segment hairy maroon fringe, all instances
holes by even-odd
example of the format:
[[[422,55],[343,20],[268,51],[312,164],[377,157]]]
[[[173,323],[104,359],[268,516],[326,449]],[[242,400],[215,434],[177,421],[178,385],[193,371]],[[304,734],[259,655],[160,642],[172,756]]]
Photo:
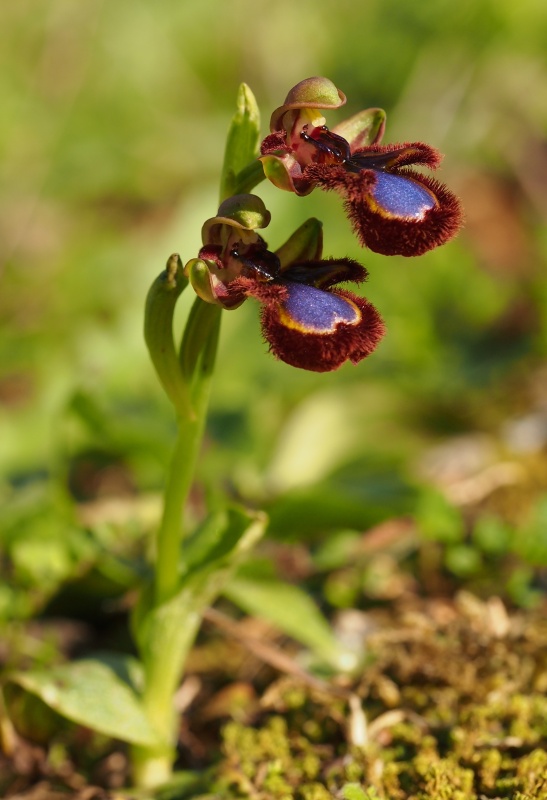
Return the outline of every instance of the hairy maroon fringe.
[[[367,300],[342,290],[333,290],[332,294],[338,294],[352,301],[361,311],[362,319],[357,325],[339,324],[335,332],[330,334],[305,333],[286,327],[279,322],[279,309],[273,304],[263,306],[261,315],[262,331],[272,353],[279,359],[292,366],[316,372],[329,372],[337,369],[349,359],[355,364],[372,353],[385,333],[385,326],[376,308]]]
[[[205,260],[210,261],[220,268],[223,268],[224,265],[221,258],[222,250],[222,246],[214,244],[206,244],[198,251],[198,258]]]
[[[256,279],[240,276],[229,283],[228,288],[230,293],[239,294],[255,298],[266,305],[282,303],[288,296],[288,290],[282,283],[261,281]]]
[[[290,152],[290,148],[287,146],[286,139],[287,135],[285,131],[277,131],[266,136],[262,142],[260,148],[261,155],[268,155],[277,153],[281,150],[286,152]]]
[[[432,192],[439,204],[427,212],[422,221],[414,221],[384,216],[372,210],[367,201],[367,196],[374,185],[375,175],[374,170],[363,170],[358,173],[348,173],[340,166],[310,165],[305,171],[306,176],[315,181],[317,185],[327,190],[336,190],[344,196],[346,212],[362,245],[380,254],[389,255],[418,256],[450,240],[463,225],[463,215],[461,205],[457,197],[441,183],[435,179],[410,169],[398,170],[391,173],[414,179]]]
[[[352,363],[356,364],[361,360],[371,354],[376,348],[386,332],[386,326],[380,314],[374,305],[365,298],[360,297],[346,290],[340,289],[334,289],[333,293],[344,297],[355,303],[361,311],[362,315],[362,322],[357,326],[359,335],[355,337],[354,344],[350,358]]]
[[[343,194],[352,188],[353,184],[352,179],[358,178],[360,182],[358,185],[363,187],[361,191],[373,187],[376,179],[372,170],[363,170],[357,174],[348,172],[342,165],[333,165],[317,164],[313,163],[305,167],[303,171],[303,178],[314,183],[327,191],[336,190]]]
[[[384,216],[371,209],[358,185],[359,174],[351,189],[347,185],[346,211],[362,245],[376,252],[386,255],[419,256],[450,240],[456,234],[463,224],[463,216],[460,201],[444,185],[432,178],[410,170],[406,170],[396,174],[413,178],[431,191],[439,204],[425,213],[423,220],[415,221]]]

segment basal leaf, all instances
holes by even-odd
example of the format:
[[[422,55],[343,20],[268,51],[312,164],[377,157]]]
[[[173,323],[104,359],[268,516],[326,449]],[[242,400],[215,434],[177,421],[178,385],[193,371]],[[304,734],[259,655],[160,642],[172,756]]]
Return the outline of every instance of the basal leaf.
[[[180,678],[187,653],[193,642],[200,624],[204,609],[216,599],[236,569],[264,532],[266,521],[264,514],[250,514],[244,510],[231,509],[214,516],[204,531],[207,535],[202,550],[196,547],[192,566],[183,578],[180,589],[171,599],[149,610],[139,609],[134,619],[134,628],[148,679],[161,686],[162,693],[173,693]]]
[[[356,666],[356,656],[341,645],[334,636],[328,622],[308,594],[298,587],[273,579],[265,579],[255,580],[251,578],[238,576],[231,581],[222,594],[248,613],[265,619],[271,622],[282,631],[308,647],[321,659],[337,669],[350,670]]]
[[[138,745],[153,746],[159,742],[147,718],[138,696],[132,685],[122,677],[123,673],[130,674],[130,665],[124,670],[98,659],[84,659],[49,669],[15,673],[8,680],[41,699],[45,704],[67,719],[116,739]]]

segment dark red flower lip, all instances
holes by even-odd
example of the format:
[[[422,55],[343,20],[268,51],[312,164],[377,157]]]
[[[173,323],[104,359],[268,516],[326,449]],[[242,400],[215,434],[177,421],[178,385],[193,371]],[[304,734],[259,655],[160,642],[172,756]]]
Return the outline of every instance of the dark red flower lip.
[[[351,259],[332,260],[292,264],[277,279],[268,283],[249,277],[242,277],[233,282],[232,291],[254,297],[262,303],[261,319],[262,331],[272,353],[279,359],[292,366],[316,372],[328,372],[337,369],[348,360],[356,364],[374,351],[385,332],[385,326],[377,310],[369,301],[349,291],[332,287],[339,282],[348,281],[358,282],[366,278],[366,270]]]
[[[383,321],[374,306],[367,300],[352,293],[338,289],[327,292],[302,284],[293,284],[289,290],[289,298],[279,305],[269,304],[263,306],[261,318],[263,334],[275,356],[291,366],[317,372],[329,372],[337,369],[347,361],[357,364],[374,351],[385,332]],[[325,307],[317,306],[311,314],[315,297],[310,297],[311,292],[324,294],[323,302],[328,299],[328,319],[325,320]],[[297,325],[294,324],[295,316],[294,306],[301,306],[301,314]],[[302,306],[304,298],[311,303],[308,307],[309,317],[304,314]],[[337,319],[333,308],[334,302],[341,313]]]
[[[369,169],[350,171],[339,165],[311,165],[305,169],[305,177],[325,190],[335,190],[342,195],[347,214],[362,246],[384,255],[418,256],[449,241],[462,226],[463,216],[459,200],[446,186],[433,178],[406,167],[393,170]]]

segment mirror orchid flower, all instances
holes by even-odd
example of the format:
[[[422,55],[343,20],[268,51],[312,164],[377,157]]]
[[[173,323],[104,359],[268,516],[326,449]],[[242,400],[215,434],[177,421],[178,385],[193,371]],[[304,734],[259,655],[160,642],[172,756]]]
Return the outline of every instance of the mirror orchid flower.
[[[452,238],[461,226],[462,214],[459,201],[449,189],[430,176],[415,170],[416,166],[436,169],[442,160],[441,153],[428,145],[420,142],[380,145],[385,127],[385,114],[381,109],[373,108],[362,111],[331,129],[327,127],[323,111],[339,109],[346,101],[346,96],[329,80],[320,76],[303,80],[290,90],[283,105],[276,109],[271,116],[270,133],[261,144],[261,159],[266,177],[280,188],[304,196],[316,187],[339,192],[343,197],[347,214],[362,245],[381,254],[411,256],[420,255]]]
[[[368,277],[365,268],[352,259],[322,259],[322,224],[316,219],[307,220],[277,252],[271,252],[257,230],[266,227],[269,222],[269,215],[260,199],[252,195],[237,195],[223,202],[216,216],[206,221],[202,230],[203,245],[197,257],[188,262],[185,269],[196,292],[206,302],[219,304],[228,310],[237,308],[248,296],[260,301],[262,333],[272,353],[279,359],[292,366],[318,372],[334,371],[348,360],[356,364],[374,351],[385,331],[383,321],[375,308],[368,300],[340,287],[343,282],[360,283]]]

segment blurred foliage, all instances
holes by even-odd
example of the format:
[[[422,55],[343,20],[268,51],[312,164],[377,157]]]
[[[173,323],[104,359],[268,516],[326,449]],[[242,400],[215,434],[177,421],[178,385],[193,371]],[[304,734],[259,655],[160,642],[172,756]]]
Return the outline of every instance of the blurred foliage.
[[[21,0],[0,7],[0,88],[3,122],[0,132],[0,496],[2,501],[0,617],[25,618],[48,608],[87,615],[133,587],[143,569],[173,435],[173,420],[149,364],[141,334],[144,293],[171,251],[180,251],[183,262],[197,253],[202,222],[214,214],[226,131],[240,81],[248,82],[259,100],[266,134],[269,114],[295,82],[313,74],[327,74],[348,96],[348,113],[367,106],[384,106],[388,113],[386,141],[426,140],[447,154],[441,177],[462,196],[468,225],[455,242],[414,262],[359,251],[336,197],[317,193],[300,199],[261,185],[258,190],[274,216],[266,237],[274,248],[312,214],[325,222],[325,253],[361,258],[372,275],[365,291],[387,320],[389,335],[371,360],[333,375],[308,374],[274,361],[266,352],[252,302],[225,316],[207,443],[190,514],[197,520],[229,496],[269,510],[271,538],[294,543],[305,540],[318,564],[312,586],[337,607],[388,597],[400,564],[428,591],[465,584],[482,593],[501,591],[520,604],[533,603],[544,589],[546,558],[547,416],[547,239],[544,222],[547,205],[547,6],[540,0],[464,0],[458,4],[440,0],[420,5],[402,0],[278,2],[259,12],[249,0],[188,2]],[[355,546],[373,526],[406,518],[414,520],[414,540],[351,564]],[[181,319],[191,300],[181,299]]]

